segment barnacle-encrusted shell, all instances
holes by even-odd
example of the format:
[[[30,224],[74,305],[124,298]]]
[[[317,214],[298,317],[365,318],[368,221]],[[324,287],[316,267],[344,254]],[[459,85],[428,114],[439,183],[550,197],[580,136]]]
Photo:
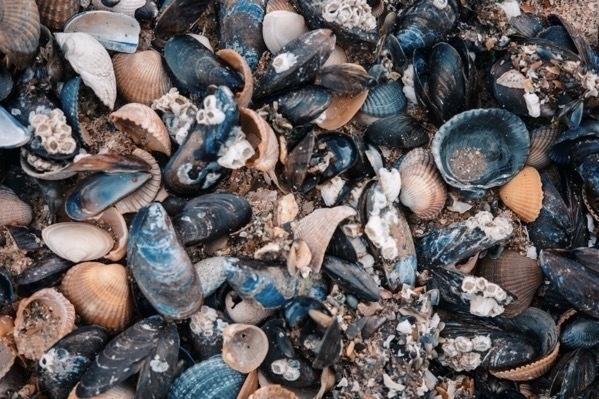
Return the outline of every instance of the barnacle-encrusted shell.
[[[130,291],[125,267],[115,263],[107,265],[97,262],[83,262],[70,269],[63,279],[61,286],[62,292],[73,304],[78,313],[87,323],[99,325],[115,331],[121,331],[129,324],[133,315],[133,303]]]
[[[72,304],[61,294],[53,288],[47,288],[39,291],[19,303],[14,328],[14,337],[19,353],[31,360],[38,360],[45,351],[74,328],[75,316],[75,310]]]
[[[72,157],[78,149],[77,143],[73,137],[72,133],[72,129],[67,123],[66,117],[61,109],[57,108],[51,110],[39,107],[36,111],[29,114],[29,124],[28,129],[34,134],[34,139],[29,143],[29,147],[34,151],[45,151],[48,155],[48,159],[53,156],[64,157]]]
[[[5,1],[0,2],[0,52],[7,55],[9,63],[16,65],[22,69],[29,63],[36,53],[38,47],[40,35],[40,20],[38,8],[35,0],[31,0]]]
[[[2,204],[0,211],[0,226],[11,225],[26,226],[30,224],[33,218],[33,214],[31,206],[20,199],[12,190],[5,186],[0,186],[0,204]]]
[[[515,213],[525,222],[533,222],[538,217],[542,207],[542,203],[544,195],[540,176],[537,170],[531,166],[526,166],[510,181],[500,188],[499,195],[505,205]]]
[[[404,205],[408,207],[418,216],[425,219],[431,219],[436,217],[440,213],[444,206],[447,198],[447,190],[439,172],[436,168],[432,154],[428,151],[421,148],[416,148],[408,153],[403,159],[399,167],[400,174],[402,185],[400,193],[400,200]]]
[[[158,114],[147,105],[139,103],[128,103],[116,111],[111,113],[109,117],[112,122],[116,125],[118,129],[130,135],[135,143],[148,150],[161,152],[167,155],[171,155],[171,147],[170,138],[164,124]]]
[[[172,86],[171,82],[162,63],[160,53],[154,50],[150,49],[151,50],[139,51],[133,54],[118,53],[113,56],[113,63],[117,86],[119,93],[126,101],[140,103],[147,105],[151,105],[153,101],[168,93]]]
[[[116,81],[111,59],[106,49],[95,39],[90,34],[79,32],[73,33],[55,33],[56,40],[62,50],[65,57],[69,62],[73,68],[81,77],[84,83],[91,88],[98,97],[108,108],[113,109],[116,98]]]
[[[262,30],[264,42],[269,51],[273,54],[278,53],[281,48],[304,33],[308,31],[304,17],[294,12],[283,10],[268,12],[264,17]]]
[[[233,369],[243,373],[248,373],[258,368],[265,358],[268,351],[268,339],[265,333],[258,327],[252,325],[240,324],[230,324],[224,328],[222,332],[224,340],[222,354],[223,361],[229,365]]]
[[[62,29],[67,20],[78,11],[80,4],[80,0],[37,0],[37,2],[41,23],[45,26],[51,29],[58,30]]]
[[[56,223],[47,227],[42,230],[42,237],[46,245],[56,254],[63,258],[75,262],[79,262],[98,259],[103,257],[113,248],[114,242],[111,236],[105,231],[93,225],[87,223],[67,222]]]

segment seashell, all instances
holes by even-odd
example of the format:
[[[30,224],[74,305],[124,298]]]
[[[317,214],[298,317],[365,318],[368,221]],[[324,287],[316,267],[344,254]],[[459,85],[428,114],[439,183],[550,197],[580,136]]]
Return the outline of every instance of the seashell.
[[[11,75],[5,66],[1,64],[0,69],[0,101],[5,99],[9,96],[13,89],[14,85],[13,80]]]
[[[250,205],[246,199],[236,194],[228,193],[212,193],[200,196],[186,202],[185,206],[179,214],[173,218],[173,224],[180,238],[184,245],[191,245],[200,242],[212,241],[221,237],[226,236],[232,232],[240,229],[250,221],[252,213]]]
[[[248,399],[251,394],[258,390],[259,386],[259,381],[258,370],[253,370],[255,371],[250,372],[245,379],[244,383],[241,388],[236,399]]]
[[[537,170],[531,166],[525,166],[517,175],[499,189],[499,195],[504,204],[517,215],[523,221],[528,223],[536,220],[541,210],[544,194],[540,176]]]
[[[560,342],[568,348],[591,348],[599,343],[599,322],[595,320],[583,317],[580,317],[575,320],[563,328],[560,337]]]
[[[235,370],[244,373],[248,373],[258,368],[265,358],[268,351],[268,339],[265,333],[258,327],[252,325],[242,324],[230,324],[223,329],[222,333],[224,339],[222,353],[222,358],[225,363]]]
[[[109,118],[115,124],[119,130],[129,134],[132,138],[136,145],[141,146],[147,150],[161,152],[167,155],[171,155],[171,146],[169,134],[163,122],[156,112],[146,105],[138,103],[129,103],[110,114]]]
[[[63,0],[59,1],[47,0],[37,0],[37,3],[41,24],[53,30],[62,30],[65,24],[79,9],[80,3],[76,0]]]
[[[168,93],[172,86],[171,82],[162,63],[160,53],[151,49],[128,54],[120,53],[113,56],[113,64],[118,92],[127,102],[142,103],[140,104],[151,105],[153,101]]]
[[[307,85],[294,90],[289,90],[276,97],[275,101],[278,105],[277,113],[278,111],[294,125],[300,125],[310,123],[314,121],[324,113],[331,103],[332,97],[328,90],[317,86]]]
[[[195,263],[194,265],[204,296],[208,296],[215,292],[226,280],[224,268],[226,257],[216,256],[203,259]]]
[[[109,339],[109,334],[104,328],[97,326],[84,326],[76,329],[59,340],[40,358],[37,364],[37,370],[41,390],[51,399],[66,398],[69,393],[75,386],[87,368]]]
[[[72,17],[64,26],[64,33],[84,32],[90,35],[100,42],[107,50],[129,53],[134,53],[137,49],[141,27],[135,18],[119,13],[115,13],[107,11],[97,10],[82,12]]]
[[[369,144],[394,148],[413,148],[424,145],[429,141],[429,137],[419,121],[409,115],[400,113],[377,120],[373,122],[369,125],[364,133],[364,140]]]
[[[434,159],[431,153],[421,148],[415,148],[406,154],[401,161],[398,169],[401,177],[401,182],[400,201],[418,216],[424,219],[434,219],[441,211],[445,205],[447,197],[447,190],[439,172],[435,166]]]
[[[362,106],[368,95],[368,90],[364,90],[359,94],[355,96],[337,95],[333,95],[332,102],[326,110],[325,113],[325,117],[323,121],[316,123],[321,128],[327,130],[334,130],[343,126],[351,120],[355,116]]]
[[[211,2],[206,0],[174,0],[165,3],[158,18],[154,29],[155,39],[154,44],[161,48],[165,40],[176,35],[182,34],[191,29],[192,25],[196,23],[200,16]]]
[[[18,284],[20,296],[28,296],[41,289],[56,285],[59,283],[67,269],[71,267],[74,263],[51,253],[35,261],[20,274],[17,277],[15,282]]]
[[[243,57],[236,51],[229,49],[221,49],[215,53],[219,57],[240,74],[242,75],[244,83],[243,89],[237,92],[235,95],[236,100],[239,107],[247,107],[250,102],[253,95],[253,80],[252,71]]]
[[[336,65],[349,62],[345,51],[340,47],[336,45],[333,51],[329,57],[325,62],[323,65],[324,67],[332,65]]]
[[[542,126],[532,131],[530,135],[530,151],[527,159],[526,164],[535,168],[538,170],[548,167],[551,163],[551,159],[549,157],[549,150],[553,144],[555,138],[559,135],[560,131],[559,127],[551,125],[552,126]]]
[[[55,33],[55,37],[65,57],[69,62],[75,71],[79,74],[86,85],[91,88],[104,105],[113,110],[116,99],[116,81],[114,72],[110,58],[105,48],[94,38],[90,35],[82,32],[74,33]]]
[[[94,399],[135,399],[135,389],[132,387],[124,383],[112,387],[105,392],[98,395],[93,396]],[[71,392],[67,398],[68,399],[81,399],[76,393],[77,385]]]
[[[323,266],[324,273],[326,274],[345,291],[363,300],[370,301],[378,301],[380,298],[380,288],[367,271],[360,265],[356,262],[352,262],[333,256],[324,256]]]
[[[387,82],[381,83],[369,89],[368,95],[361,108],[361,111],[366,114],[373,117],[382,118],[401,113],[406,109],[407,104],[407,100],[403,92],[403,84],[398,80],[390,80]]]
[[[294,231],[294,239],[299,239],[305,241],[310,249],[312,256],[311,265],[314,273],[319,273],[324,257],[325,252],[329,242],[338,224],[343,220],[352,217],[356,215],[356,211],[352,208],[348,206],[339,206],[331,208],[323,208],[317,209],[310,214],[299,221]]]
[[[0,185],[0,203],[2,203],[2,209],[0,212],[0,226],[12,225],[21,226],[26,226],[30,224],[33,218],[33,212],[31,206],[20,199],[12,190],[5,186]]]
[[[87,223],[67,222],[56,223],[47,227],[42,230],[42,237],[45,244],[56,254],[75,263],[85,261],[98,259],[103,257],[110,252],[114,245],[112,237],[105,231],[93,225]]]
[[[51,288],[45,288],[22,300],[19,304],[15,320],[14,335],[15,342],[19,353],[29,359],[38,360],[43,354],[48,349],[75,327],[75,310],[73,306],[62,294]]]
[[[225,297],[225,310],[227,315],[233,322],[238,323],[257,325],[276,311],[273,310],[267,310],[257,301],[250,299],[241,299],[235,291],[230,291]]]
[[[485,257],[478,262],[476,275],[483,277],[489,281],[497,284],[517,297],[517,300],[506,306],[503,316],[508,317],[514,317],[529,307],[536,292],[539,287],[543,282],[543,275],[539,265],[536,261],[520,254],[516,252],[505,250],[498,259],[493,259],[489,257]]]
[[[190,318],[189,327],[191,331],[191,337],[194,348],[199,357],[199,361],[207,359],[215,355],[220,355],[222,350],[223,342],[222,330],[229,324],[224,315],[219,311],[207,306],[203,305],[198,312],[194,313]]]
[[[13,365],[17,355],[17,353],[14,347],[14,344],[11,339],[0,335],[0,379],[2,379],[9,371]]]
[[[22,146],[28,143],[31,138],[31,132],[14,118],[4,107],[0,106],[0,124],[4,127],[0,131],[0,148],[14,148]]]
[[[336,94],[342,95],[355,96],[359,94],[364,90],[371,87],[375,84],[375,80],[362,67],[352,63],[345,63],[327,66],[323,66],[316,74],[314,78],[314,84],[330,90]]]
[[[68,125],[72,127],[72,131],[76,137],[85,144],[90,145],[94,142],[89,134],[79,121],[79,92],[82,79],[79,75],[65,82],[60,93],[62,109],[65,115]]]
[[[109,231],[115,236],[116,240],[115,245],[112,250],[104,257],[109,260],[117,261],[122,259],[126,253],[126,246],[128,238],[128,229],[127,224],[122,214],[116,209],[116,208],[112,207],[102,213],[97,219],[99,224],[109,226]]]
[[[277,54],[286,44],[308,31],[305,21],[303,16],[294,11],[286,10],[275,10],[267,13],[264,17],[262,31],[264,42],[269,51],[273,54]]]
[[[114,331],[121,331],[131,322],[133,314],[133,303],[128,282],[126,269],[121,265],[115,263],[107,265],[96,262],[85,262],[72,267],[67,273],[62,281],[61,290],[74,306],[77,312],[87,323],[100,325]]]
[[[476,109],[463,112],[453,117],[439,128],[434,137],[431,148],[437,166],[444,180],[450,185],[459,189],[462,194],[468,197],[479,198],[484,194],[486,189],[501,185],[508,181],[522,169],[528,155],[530,143],[528,131],[522,120],[504,109]]]
[[[279,145],[277,137],[268,123],[255,111],[248,108],[240,107],[240,118],[239,122],[242,130],[246,136],[246,138],[252,145],[255,150],[255,155],[246,162],[246,166],[252,168],[274,175],[274,170],[279,158]]]
[[[0,272],[0,307],[11,306],[14,300],[14,292],[11,280],[8,275],[3,272]]]
[[[599,222],[599,195],[594,194],[584,186],[582,192],[582,198],[586,208],[589,213],[593,218],[597,222]]]
[[[273,398],[282,399],[298,399],[298,396],[294,393],[284,388],[280,385],[276,384],[263,387],[255,391],[248,399],[269,399]]]
[[[146,2],[145,0],[121,0],[117,2],[114,6],[109,7],[103,4],[103,0],[92,0],[92,3],[95,9],[100,10],[110,11],[113,13],[118,13],[123,14],[130,17],[135,17],[135,11],[140,8],[144,6]]]
[[[200,397],[207,399],[235,399],[240,389],[243,384],[244,378],[243,374],[230,368],[223,360],[221,356],[217,355],[198,363],[186,370],[174,380],[169,390],[168,399],[194,399]]]
[[[296,12],[294,7],[290,2],[289,0],[270,0],[267,2],[266,9],[266,14],[276,11],[283,11]]]
[[[513,381],[529,381],[541,376],[550,370],[558,357],[560,344],[558,343],[553,350],[553,351],[546,356],[536,361],[526,365],[506,370],[501,370],[489,369],[489,372],[496,377]]]
[[[162,206],[157,202],[140,208],[132,221],[127,249],[128,266],[133,277],[144,295],[157,311],[174,319],[183,319],[196,312],[201,306],[203,299],[200,285],[192,263],[177,236],[170,219]],[[185,297],[178,294],[181,290],[186,293]]]
[[[37,51],[40,37],[40,18],[37,3],[33,0],[25,0],[16,2],[3,1],[0,5],[0,52],[6,54],[9,63],[23,69],[28,65],[35,55]]]
[[[162,177],[158,163],[150,153],[139,148],[137,148],[133,151],[132,155],[142,160],[146,165],[150,165],[150,179],[144,183],[138,188],[114,204],[117,211],[123,214],[135,212],[144,206],[154,201],[159,201],[158,197],[160,194]]]
[[[577,349],[563,355],[555,365],[550,374],[548,380],[552,383],[548,392],[553,396],[560,399],[571,398],[585,396],[590,393],[588,397],[592,397],[594,390],[587,390],[586,387],[591,387],[597,373],[597,365],[595,361],[593,352],[585,349]]]

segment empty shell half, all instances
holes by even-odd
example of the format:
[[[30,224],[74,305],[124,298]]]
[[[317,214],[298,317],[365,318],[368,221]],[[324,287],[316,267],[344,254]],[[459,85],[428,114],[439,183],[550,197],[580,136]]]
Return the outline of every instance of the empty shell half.
[[[103,257],[110,252],[114,245],[114,240],[107,232],[93,225],[87,223],[67,222],[56,223],[47,227],[42,230],[42,237],[44,242],[54,253],[63,258],[75,262],[79,262],[98,259]]]
[[[111,113],[109,117],[119,130],[129,134],[132,138],[136,145],[140,146],[148,150],[161,152],[167,155],[171,155],[171,147],[170,138],[166,127],[156,112],[147,105],[139,103],[129,103],[120,108],[116,111]]]
[[[171,82],[162,63],[160,53],[150,49],[151,50],[139,51],[133,54],[118,53],[113,56],[113,63],[117,86],[119,93],[126,101],[140,103],[147,105],[151,105],[153,101],[161,97],[169,91],[172,86]]]
[[[500,188],[499,195],[504,204],[514,212],[523,222],[533,222],[538,217],[542,207],[543,193],[541,179],[538,171],[531,166],[525,166],[513,179]]]
[[[0,185],[0,202],[2,206],[0,210],[0,226],[10,225],[25,226],[29,225],[33,219],[33,214],[31,206],[20,199],[12,190],[5,186]]]
[[[56,31],[62,29],[67,21],[79,10],[80,2],[79,0],[37,0],[41,23],[45,26]]]
[[[240,324],[230,324],[223,329],[223,336],[224,340],[222,354],[223,360],[233,369],[243,373],[248,373],[258,368],[265,358],[268,351],[268,339],[265,333],[258,327],[252,325]]]
[[[304,17],[297,13],[285,10],[278,10],[276,11],[268,12],[264,17],[262,30],[263,34],[263,38],[266,46],[272,54],[278,53],[281,48],[304,33],[308,31]]]

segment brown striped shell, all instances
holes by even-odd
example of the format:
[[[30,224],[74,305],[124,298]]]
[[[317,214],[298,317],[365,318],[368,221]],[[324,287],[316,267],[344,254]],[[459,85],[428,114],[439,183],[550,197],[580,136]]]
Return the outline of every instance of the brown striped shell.
[[[70,18],[78,12],[80,4],[80,0],[37,0],[40,18],[42,24],[47,27],[54,30],[61,30],[69,18]]]
[[[9,63],[15,65],[20,68],[25,68],[36,54],[39,43],[41,26],[38,8],[35,0],[3,0],[0,4],[0,53],[6,54]]]
[[[233,369],[243,373],[248,373],[258,368],[267,355],[269,342],[268,338],[262,329],[253,325],[243,324],[230,324],[223,329],[223,344],[222,355],[223,361],[229,365]]]
[[[113,205],[121,214],[137,212],[142,207],[154,201],[160,193],[162,179],[159,165],[152,155],[146,151],[136,147],[132,154],[142,159],[151,166],[150,172],[151,177],[148,181],[135,191]]]
[[[478,262],[476,274],[490,281],[499,285],[506,290],[517,296],[517,300],[506,306],[503,316],[508,317],[514,317],[529,307],[537,290],[543,282],[543,275],[540,267],[537,261],[513,251],[506,250],[496,259],[492,259],[488,257],[482,259]]]
[[[53,288],[45,288],[22,300],[19,304],[14,326],[14,336],[18,351],[22,355],[31,360],[37,360],[53,345],[61,338],[73,330],[75,326],[75,310],[72,304],[61,294]]]
[[[33,212],[31,206],[20,199],[12,190],[5,186],[0,186],[0,203],[2,205],[0,209],[0,226],[10,225],[25,226],[29,225],[33,218]]]
[[[160,53],[152,49],[141,51],[132,54],[118,53],[113,56],[113,63],[117,86],[119,94],[128,102],[133,102],[151,105],[153,101],[161,97],[171,89],[172,85],[170,80],[162,63]]]
[[[424,219],[433,219],[440,213],[444,206],[447,198],[447,190],[444,182],[435,164],[433,156],[430,151],[420,148],[415,148],[405,155],[399,167],[401,182],[400,201],[418,216]]]
[[[72,267],[62,280],[61,289],[64,294],[73,304],[77,312],[87,323],[100,325],[114,331],[121,331],[130,324],[133,314],[133,301],[129,286],[125,267],[115,263],[106,265],[98,262],[85,262]]]
[[[128,103],[116,111],[111,113],[109,117],[119,130],[130,135],[136,145],[140,146],[150,151],[156,151],[166,154],[167,156],[171,154],[171,144],[168,132],[162,120],[155,111],[147,105],[139,103]]]
[[[530,149],[526,164],[535,168],[538,170],[548,167],[552,162],[548,155],[549,148],[551,147],[555,139],[560,134],[560,129],[558,125],[541,126],[530,133]]]
[[[499,195],[504,204],[518,216],[523,222],[533,222],[538,217],[541,210],[544,195],[540,176],[538,170],[531,166],[525,166],[515,177],[504,185],[499,190]]]
[[[265,172],[273,172],[279,157],[279,146],[277,137],[267,121],[263,118],[255,111],[249,108],[239,107],[241,128],[247,139],[251,144],[255,151],[255,155],[246,162],[246,166]]]
[[[552,366],[555,362],[559,353],[560,344],[558,342],[552,351],[546,356],[532,363],[511,369],[507,370],[501,370],[489,369],[489,372],[496,377],[514,381],[527,381],[532,380],[541,376],[550,370]]]
[[[287,11],[296,12],[295,8],[294,7],[289,0],[270,0],[267,2],[266,9],[266,13],[269,13],[275,11],[283,10]]]

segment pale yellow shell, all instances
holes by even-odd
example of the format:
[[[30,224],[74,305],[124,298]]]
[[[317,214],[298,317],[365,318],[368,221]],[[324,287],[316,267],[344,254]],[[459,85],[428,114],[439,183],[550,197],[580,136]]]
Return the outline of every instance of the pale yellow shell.
[[[0,204],[2,204],[0,211],[0,226],[11,225],[22,226],[26,226],[31,223],[33,216],[33,212],[31,206],[23,201],[11,190],[8,187],[0,186]]]
[[[229,365],[233,369],[243,373],[248,373],[258,368],[265,358],[268,352],[268,339],[265,333],[260,328],[253,325],[243,324],[230,324],[223,329],[223,346],[222,355],[223,361]]]
[[[151,166],[150,173],[152,178],[135,191],[114,204],[114,206],[121,214],[137,212],[142,207],[154,201],[157,195],[159,195],[161,186],[161,175],[160,168],[157,162],[151,154],[137,147],[132,154],[142,159]]]
[[[171,154],[171,144],[168,132],[162,120],[155,111],[147,105],[139,103],[129,103],[110,114],[109,118],[117,127],[121,131],[131,136],[136,145],[140,146],[147,150],[160,152],[166,154],[167,156]]]
[[[536,169],[530,166],[525,166],[515,177],[499,189],[499,195],[504,204],[517,215],[523,222],[533,222],[538,216],[542,207],[543,195],[544,197],[541,180],[539,173]]]
[[[42,237],[44,242],[54,253],[63,258],[75,262],[79,262],[98,259],[103,257],[111,251],[114,245],[114,240],[107,232],[91,224],[79,222],[64,222],[54,224],[47,227],[42,230]]]
[[[129,325],[133,314],[133,301],[129,286],[125,267],[115,263],[106,265],[98,262],[85,262],[72,267],[62,280],[61,289],[64,294],[74,305],[78,315],[87,323],[100,325],[114,331],[122,331]]]
[[[60,47],[65,57],[69,62],[73,68],[81,77],[84,83],[93,90],[96,95],[109,109],[113,110],[116,99],[116,80],[115,75],[110,57],[106,49],[97,40],[87,33],[79,32],[72,33],[55,33],[56,40]]]
[[[262,32],[264,41],[269,51],[273,54],[278,53],[281,48],[304,33],[308,31],[304,17],[292,11],[284,10],[270,11],[264,16]]]
[[[349,62],[348,61],[347,56],[345,51],[337,45],[335,45],[335,47],[330,55],[323,65],[323,67],[331,65],[337,65],[345,63]]]
[[[160,53],[152,49],[141,51],[132,54],[118,53],[113,56],[113,63],[117,86],[119,94],[127,101],[151,105],[153,101],[159,98],[165,94],[172,88],[172,84],[163,66]]]

